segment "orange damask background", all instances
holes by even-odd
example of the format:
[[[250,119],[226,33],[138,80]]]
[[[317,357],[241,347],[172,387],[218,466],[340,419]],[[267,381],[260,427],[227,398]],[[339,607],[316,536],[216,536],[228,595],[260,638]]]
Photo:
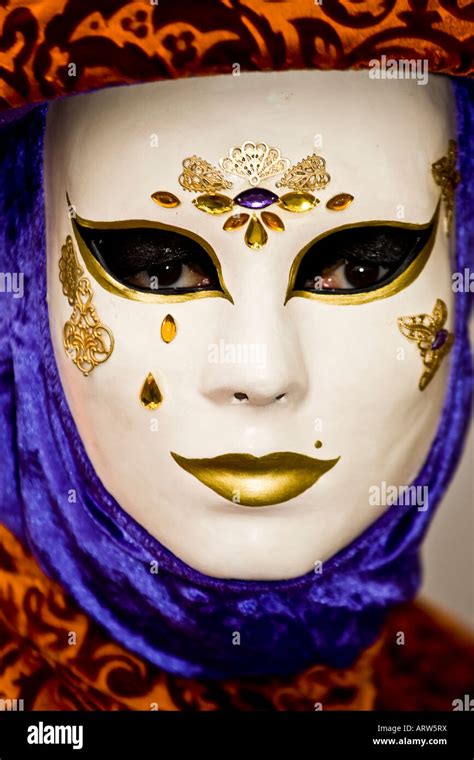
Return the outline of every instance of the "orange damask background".
[[[427,58],[431,71],[467,76],[474,71],[474,3],[467,0],[371,0],[289,0],[116,0],[0,0],[0,109],[113,84],[140,82],[199,74],[232,72],[235,63],[243,70],[277,70],[291,68],[365,68],[372,58]]]

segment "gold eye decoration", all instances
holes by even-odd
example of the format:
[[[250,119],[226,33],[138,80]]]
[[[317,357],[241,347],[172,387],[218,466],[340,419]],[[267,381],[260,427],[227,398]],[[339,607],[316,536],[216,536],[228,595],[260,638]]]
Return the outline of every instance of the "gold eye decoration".
[[[225,284],[219,259],[212,248],[204,239],[188,230],[173,226],[147,220],[127,220],[115,222],[93,222],[76,215],[71,221],[78,248],[87,269],[101,287],[113,294],[130,300],[148,303],[177,303],[201,298],[220,297],[233,303],[232,297]],[[163,247],[171,250],[179,242],[178,253],[163,263],[158,252]],[[150,253],[138,260],[135,252],[142,246],[145,239]]]
[[[61,249],[61,256],[59,262],[59,278],[62,285],[62,290],[73,310],[69,320],[65,323],[63,331],[63,344],[67,354],[84,376],[88,376],[96,366],[108,360],[113,352],[114,340],[111,330],[102,324],[92,303],[93,293],[89,280],[84,275],[84,270],[80,267],[74,249],[72,239],[69,235]]]
[[[432,315],[423,314],[398,318],[398,325],[402,334],[410,340],[416,342],[423,362],[424,370],[419,381],[419,389],[423,391],[434,376],[444,357],[448,355],[454,342],[454,334],[449,332],[444,326],[447,318],[447,306],[442,300],[437,299]]]
[[[445,216],[445,226],[447,234],[450,234],[452,227],[454,212],[455,193],[456,188],[460,181],[460,173],[456,170],[457,151],[456,142],[453,140],[449,140],[447,155],[435,162],[432,166],[432,174],[435,182],[441,189],[441,196],[444,204]]]
[[[163,400],[163,397],[158,385],[151,371],[147,376],[144,382],[139,396],[141,405],[148,410],[153,411],[157,409],[161,404]]]
[[[323,157],[312,154],[291,167],[289,159],[282,157],[280,150],[263,142],[246,141],[242,145],[233,147],[219,162],[222,172],[206,161],[195,156],[183,160],[183,171],[178,180],[185,189],[201,193],[193,202],[197,209],[211,215],[233,214],[223,224],[224,231],[233,231],[247,225],[244,235],[245,244],[253,250],[261,250],[268,240],[267,228],[273,232],[283,232],[286,226],[279,215],[266,209],[275,203],[282,209],[293,214],[308,212],[316,208],[320,202],[313,191],[324,189],[330,180]],[[219,192],[232,186],[225,178],[225,173],[247,180],[251,187],[242,189],[234,198]],[[276,187],[286,187],[289,191],[280,196],[274,191],[258,184],[279,174],[283,174]],[[339,206],[340,211],[348,206],[348,202]],[[244,212],[236,213],[236,207],[243,208]],[[354,199],[348,194],[340,194],[347,198]]]

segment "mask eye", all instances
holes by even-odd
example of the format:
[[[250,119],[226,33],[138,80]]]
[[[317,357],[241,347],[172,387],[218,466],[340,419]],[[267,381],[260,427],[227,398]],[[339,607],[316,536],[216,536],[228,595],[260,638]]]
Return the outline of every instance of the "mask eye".
[[[342,228],[319,237],[299,254],[292,268],[288,298],[294,295],[314,294],[319,300],[331,296],[343,296],[344,303],[357,302],[356,296],[384,289],[384,294],[389,295],[413,281],[426,262],[432,247],[438,214],[437,210],[432,220],[426,225],[409,225],[385,223],[363,224]],[[410,278],[401,279],[405,272]],[[381,296],[373,294],[373,299]],[[365,297],[364,302],[371,299]]]
[[[130,289],[143,293],[152,293],[158,295],[179,295],[210,291],[219,291],[224,293],[216,266],[207,250],[195,239],[174,230],[151,227],[119,227],[107,228],[85,225],[76,219],[74,225],[88,250],[106,273],[119,283]]]

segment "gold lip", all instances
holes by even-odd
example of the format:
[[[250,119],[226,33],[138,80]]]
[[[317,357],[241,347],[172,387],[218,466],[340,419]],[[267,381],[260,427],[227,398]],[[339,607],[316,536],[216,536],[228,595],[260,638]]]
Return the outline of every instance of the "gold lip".
[[[326,231],[310,241],[297,255],[291,266],[285,300],[285,304],[294,297],[301,297],[319,301],[326,304],[347,305],[359,305],[389,297],[401,291],[413,283],[425,266],[433,249],[437,231],[440,208],[440,201],[438,203],[431,220],[424,224],[417,224],[392,221],[364,221],[340,226]],[[396,279],[377,289],[351,295],[350,292],[338,294],[313,293],[305,290],[293,290],[297,275],[299,265],[303,257],[312,245],[331,234],[347,229],[368,226],[384,226],[399,227],[407,229],[422,230],[428,229],[432,225],[431,233],[424,247],[417,256]]]
[[[320,477],[333,468],[341,458],[322,460],[291,452],[278,452],[259,457],[248,454],[231,453],[212,458],[188,459],[173,452],[169,452],[177,464],[205,485],[229,501],[246,506],[255,507],[275,505],[296,497],[316,483]]]
[[[109,222],[97,222],[84,219],[76,213],[71,219],[72,226],[75,238],[86,267],[95,280],[107,291],[115,295],[139,302],[158,303],[175,303],[213,297],[226,299],[233,304],[233,299],[224,281],[221,265],[216,253],[207,241],[200,236],[187,229],[159,222],[141,219],[137,219]],[[209,255],[216,269],[222,290],[214,290],[198,291],[194,293],[169,295],[144,292],[128,287],[118,281],[104,269],[88,248],[79,231],[76,221],[82,226],[94,229],[127,229],[136,227],[161,229],[177,232],[198,242]],[[66,193],[67,205],[71,207],[71,201]]]

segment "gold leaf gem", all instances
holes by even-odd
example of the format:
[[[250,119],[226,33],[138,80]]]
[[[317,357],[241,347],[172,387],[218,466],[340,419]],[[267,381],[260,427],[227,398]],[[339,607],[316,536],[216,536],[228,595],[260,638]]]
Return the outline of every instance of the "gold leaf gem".
[[[268,237],[266,230],[255,214],[253,214],[248,225],[245,235],[245,241],[248,247],[254,250],[260,250],[266,244]]]
[[[177,196],[170,192],[166,191],[155,191],[151,196],[152,200],[160,206],[166,208],[172,208],[177,206],[181,203]]]
[[[354,199],[353,195],[346,193],[339,193],[327,201],[326,206],[329,210],[340,211],[346,209],[350,205]]]
[[[278,215],[272,212],[264,211],[261,214],[263,222],[271,229],[275,231],[284,231],[285,227],[283,222]]]
[[[172,342],[176,336],[177,332],[176,324],[174,319],[169,313],[163,320],[161,327],[161,337],[164,342],[168,344]]]
[[[228,231],[237,229],[244,225],[249,219],[249,214],[244,213],[240,213],[232,216],[227,219],[223,226],[223,229]]]
[[[192,201],[195,206],[200,210],[213,215],[217,215],[228,212],[233,208],[234,202],[230,197],[219,194],[205,194],[199,196]]]
[[[162,403],[163,399],[162,395],[152,373],[149,373],[142,387],[140,394],[140,401],[143,406],[149,410],[154,411]]]
[[[306,192],[302,192],[292,191],[294,192],[289,192],[280,197],[279,201],[279,205],[283,208],[288,211],[299,213],[308,211],[314,208],[320,201],[313,194]]]

